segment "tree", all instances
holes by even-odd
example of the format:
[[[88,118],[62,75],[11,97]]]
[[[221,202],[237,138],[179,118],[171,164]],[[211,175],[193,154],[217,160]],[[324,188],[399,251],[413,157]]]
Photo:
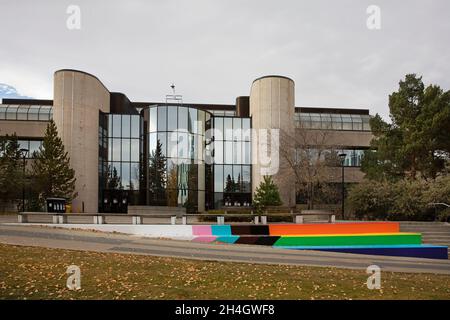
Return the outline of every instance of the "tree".
[[[75,172],[70,165],[70,158],[64,148],[62,141],[58,135],[56,125],[52,119],[47,126],[43,142],[38,151],[34,153],[33,158],[35,159],[32,165],[32,174],[33,186],[38,196],[38,201],[42,206],[46,198],[53,197],[59,197],[64,198],[69,202],[74,199],[77,195],[75,191]]]
[[[264,176],[260,184],[255,191],[253,203],[257,211],[257,212],[261,212],[264,207],[271,206],[280,206],[282,203],[279,192],[278,188],[270,176]]]
[[[16,134],[10,136],[8,135],[0,137],[0,201],[4,204],[10,203],[19,198],[25,181],[25,177],[23,173],[23,169],[22,156]]]
[[[299,126],[292,135],[283,129],[280,133],[280,155],[293,173],[295,178],[296,193],[305,195],[308,207],[308,209],[312,209],[316,200],[318,200],[319,193],[327,198],[333,198],[337,190],[330,182],[337,179],[337,174],[336,167],[340,165],[338,157],[337,147],[330,143],[330,137],[331,131],[324,129],[310,130]]]
[[[149,159],[149,166],[148,171],[149,177],[148,181],[149,181],[148,189],[150,197],[149,199],[152,203],[159,204],[166,201],[165,191],[166,187],[166,158],[162,152],[162,144],[158,138],[156,149],[150,154]]]
[[[419,175],[425,179],[434,179],[444,170],[446,161],[450,158],[450,91],[444,92],[438,86],[432,85],[425,88],[421,77],[409,73],[399,84],[399,90],[389,95],[389,107],[392,123],[387,123],[378,115],[371,119],[370,123],[374,137],[371,142],[371,150],[365,153],[362,164],[362,170],[369,179],[386,179],[394,181],[407,177],[414,180]]]

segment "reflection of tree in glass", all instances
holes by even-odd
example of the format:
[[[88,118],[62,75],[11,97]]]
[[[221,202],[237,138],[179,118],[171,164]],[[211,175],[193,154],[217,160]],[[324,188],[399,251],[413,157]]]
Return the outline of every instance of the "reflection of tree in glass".
[[[167,182],[167,193],[166,191],[167,199],[167,206],[176,207],[178,204],[178,200],[177,179],[177,170],[176,166],[174,166],[168,171]]]
[[[231,175],[227,175],[225,188],[225,192],[234,192],[236,188],[235,187],[235,183],[234,179],[231,178]]]
[[[149,159],[149,166],[148,171],[149,177],[148,181],[149,181],[148,189],[150,196],[150,201],[154,203],[164,201],[165,197],[166,177],[166,158],[162,152],[162,144],[158,138],[156,149],[150,154]]]
[[[121,184],[121,179],[117,172],[116,166],[115,168],[114,166],[112,170],[111,171],[111,166],[108,166],[108,174],[106,184],[106,189],[113,190],[118,190],[123,189],[123,186]]]

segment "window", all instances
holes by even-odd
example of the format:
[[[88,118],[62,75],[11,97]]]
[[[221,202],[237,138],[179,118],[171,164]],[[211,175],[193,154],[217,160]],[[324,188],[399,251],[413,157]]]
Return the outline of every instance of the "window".
[[[167,108],[165,107],[159,107],[157,108],[158,112],[157,123],[158,131],[166,131],[167,128],[166,121]]]
[[[149,132],[156,132],[157,130],[157,107],[152,107],[154,108],[150,108],[149,113]]]
[[[177,129],[178,128],[177,117],[177,107],[175,106],[170,106],[167,108],[168,116],[168,126],[167,130],[169,131],[173,131]]]
[[[114,137],[121,137],[121,115],[112,115],[113,128],[112,135]]]
[[[122,115],[122,131],[121,138],[129,138],[131,133],[130,123],[130,119],[131,119],[129,115]]]

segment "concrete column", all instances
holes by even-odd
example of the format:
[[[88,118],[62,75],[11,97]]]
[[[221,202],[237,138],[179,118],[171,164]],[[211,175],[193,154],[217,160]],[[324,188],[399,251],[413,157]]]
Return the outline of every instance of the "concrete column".
[[[280,136],[283,134],[293,135],[295,131],[294,122],[295,102],[294,81],[286,77],[280,76],[265,76],[254,81],[251,88],[250,99],[250,114],[252,118],[252,125],[258,134],[261,129],[279,129]],[[262,165],[260,154],[261,146],[264,145],[259,134],[252,138],[252,189],[253,195],[267,171],[273,171],[273,168],[278,167],[276,173],[270,174],[280,190],[280,195],[284,206],[295,206],[295,181],[293,171],[279,153],[278,148],[271,148],[270,139],[267,148],[272,162],[268,165]],[[278,156],[278,166],[275,160]]]
[[[99,112],[110,112],[110,93],[102,83],[94,76],[77,70],[59,70],[54,73],[54,98],[53,117],[66,150],[69,154],[71,166],[75,170],[77,195],[72,204],[72,212],[98,212],[98,140]]]

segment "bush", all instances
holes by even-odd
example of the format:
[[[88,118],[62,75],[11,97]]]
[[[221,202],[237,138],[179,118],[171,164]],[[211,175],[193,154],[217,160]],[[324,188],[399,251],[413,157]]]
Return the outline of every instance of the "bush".
[[[396,182],[380,181],[373,181],[365,180],[361,183],[352,187],[347,198],[347,202],[350,209],[356,218],[362,219],[381,220],[414,220],[427,221],[439,219],[445,221],[448,217],[447,209],[443,206],[434,206],[430,203],[448,203],[450,198],[450,177],[446,176],[431,181],[419,180],[408,180],[404,179]]]

